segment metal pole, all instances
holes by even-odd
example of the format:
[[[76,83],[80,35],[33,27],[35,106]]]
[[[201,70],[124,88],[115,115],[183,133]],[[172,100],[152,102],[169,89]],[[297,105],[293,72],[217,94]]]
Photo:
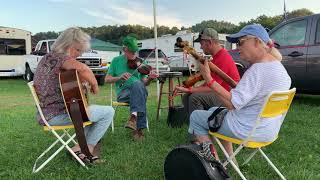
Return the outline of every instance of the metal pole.
[[[153,8],[154,24],[154,34],[155,46],[155,50],[156,66],[156,73],[159,74],[158,59],[158,54],[157,39],[157,28],[156,13],[156,0],[153,0]],[[160,95],[159,86],[159,80],[157,80],[157,98],[159,102],[159,93]]]

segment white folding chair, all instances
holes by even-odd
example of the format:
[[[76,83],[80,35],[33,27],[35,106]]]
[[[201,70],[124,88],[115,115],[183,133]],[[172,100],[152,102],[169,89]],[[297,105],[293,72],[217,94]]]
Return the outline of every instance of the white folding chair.
[[[112,132],[113,134],[114,130],[114,120],[116,119],[117,111],[118,107],[128,107],[128,109],[130,104],[125,102],[121,102],[115,101],[113,99],[113,83],[111,83],[110,86],[110,105],[114,108],[115,112],[114,117],[111,124]],[[146,122],[147,130],[149,133],[148,117]]]
[[[240,176],[242,179],[246,179],[243,174],[238,167],[234,163],[233,159],[240,151],[244,147],[254,149],[253,153],[248,157],[242,165],[247,164],[255,154],[259,151],[266,160],[282,179],[286,179],[285,178],[271,161],[262,150],[261,148],[269,145],[273,143],[278,137],[278,135],[272,142],[257,142],[250,140],[255,131],[258,126],[263,119],[264,118],[269,118],[276,117],[282,115],[281,121],[283,121],[286,115],[291,104],[296,91],[296,87],[292,89],[287,91],[274,91],[269,94],[265,101],[265,103],[261,110],[259,115],[256,121],[254,126],[246,139],[237,139],[225,136],[221,134],[215,132],[215,133],[209,131],[209,134],[212,135],[220,147],[227,159],[223,164],[224,168],[229,162],[235,170]],[[237,149],[230,156],[225,149],[221,143],[219,139],[237,144],[239,145]],[[270,119],[267,120],[270,121]]]
[[[38,172],[47,164],[60,152],[65,148],[69,151],[72,156],[83,166],[87,169],[87,167],[84,163],[72,150],[69,146],[68,144],[72,142],[73,144],[77,144],[77,142],[73,139],[76,137],[76,133],[70,134],[69,130],[75,127],[73,125],[57,126],[53,126],[49,125],[43,114],[42,110],[40,106],[39,101],[37,94],[33,85],[33,81],[32,81],[28,83],[28,85],[32,94],[35,104],[39,113],[45,124],[45,126],[43,126],[43,130],[51,132],[57,139],[39,156],[38,157],[35,162],[33,168],[33,173],[37,173]],[[37,166],[38,161],[48,153],[52,148],[56,146],[59,142],[62,144],[54,153],[41,164]],[[83,123],[84,127],[92,124],[92,122],[85,122]],[[60,136],[57,132],[57,131],[63,131],[63,132]]]

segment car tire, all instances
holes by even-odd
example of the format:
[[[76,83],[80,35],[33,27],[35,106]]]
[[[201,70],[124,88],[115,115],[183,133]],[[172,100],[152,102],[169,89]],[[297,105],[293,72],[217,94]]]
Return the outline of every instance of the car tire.
[[[31,70],[29,66],[27,64],[25,71],[25,78],[27,82],[29,82],[33,80],[33,77],[34,75]]]
[[[103,86],[105,83],[105,76],[99,76],[97,77],[96,77],[98,84],[98,85]]]

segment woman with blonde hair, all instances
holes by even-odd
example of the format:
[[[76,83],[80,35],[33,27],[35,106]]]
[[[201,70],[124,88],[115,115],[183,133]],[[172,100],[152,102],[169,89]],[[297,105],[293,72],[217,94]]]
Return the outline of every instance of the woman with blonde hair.
[[[253,24],[243,27],[238,33],[227,36],[227,40],[232,43],[236,43],[242,60],[247,61],[250,65],[239,82],[236,87],[229,92],[220,86],[210,75],[210,71],[207,62],[200,66],[202,75],[208,86],[212,91],[220,100],[226,110],[219,114],[216,118],[220,118],[223,120],[221,126],[217,132],[229,137],[241,139],[245,139],[248,135],[255,123],[255,121],[264,103],[265,98],[270,92],[288,90],[291,84],[291,79],[281,62],[282,57],[278,50],[273,46],[273,42],[264,28],[259,24]],[[202,144],[203,150],[201,154],[209,159],[217,157],[215,150],[208,135],[209,126],[207,122],[208,118],[217,107],[213,107],[207,111],[201,110],[197,110],[192,113],[190,119],[189,133],[195,135],[195,142]],[[252,136],[252,141],[267,142],[274,140],[278,134],[282,121],[262,121]],[[223,144],[230,155],[233,151],[231,143],[223,141]]]
[[[59,81],[59,73],[63,70],[70,70],[74,69],[78,71],[81,80],[89,83],[91,87],[91,91],[95,94],[99,92],[98,84],[90,68],[86,65],[75,59],[90,47],[90,36],[85,33],[80,29],[76,27],[72,27],[67,29],[60,35],[52,46],[52,51],[43,57],[39,63],[34,76],[34,86],[39,99],[42,110],[46,119],[50,125],[64,125],[73,124],[68,114],[67,114],[60,88]],[[88,108],[89,111],[88,115],[91,122],[93,122],[92,126],[85,127],[86,140],[91,154],[94,152],[95,147],[107,130],[112,121],[114,115],[114,111],[112,107],[108,106],[90,105]],[[91,162],[95,163],[104,162],[97,156],[93,155],[94,157],[89,160],[81,151],[78,144],[71,149],[79,156],[79,158],[85,162]],[[38,114],[37,118],[40,124],[44,125],[43,121]]]

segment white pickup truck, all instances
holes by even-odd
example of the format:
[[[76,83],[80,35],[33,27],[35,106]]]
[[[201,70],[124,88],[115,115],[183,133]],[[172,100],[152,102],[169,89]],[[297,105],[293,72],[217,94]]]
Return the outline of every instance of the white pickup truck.
[[[38,42],[35,48],[30,55],[24,55],[25,74],[24,76],[27,81],[31,81],[33,80],[33,76],[38,64],[44,55],[50,52],[52,44],[54,43],[55,39],[50,39],[46,40],[42,40]],[[97,79],[99,85],[104,85],[104,79],[106,75],[108,69],[108,65],[107,61],[103,59],[94,51],[90,50],[90,51],[84,53],[76,59],[79,61],[89,66],[90,68],[93,72]]]

